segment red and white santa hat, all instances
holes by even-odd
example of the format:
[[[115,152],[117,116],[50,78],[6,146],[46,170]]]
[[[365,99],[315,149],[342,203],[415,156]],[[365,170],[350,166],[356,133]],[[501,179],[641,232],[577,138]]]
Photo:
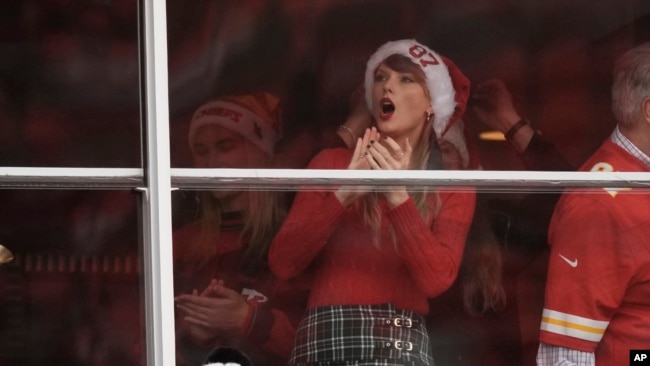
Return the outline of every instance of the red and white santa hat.
[[[368,108],[372,111],[372,90],[375,72],[380,63],[393,54],[397,54],[405,56],[412,60],[415,64],[421,67],[425,75],[427,88],[431,99],[431,103],[434,113],[433,127],[437,138],[441,137],[452,124],[462,116],[465,110],[470,91],[470,82],[452,61],[440,55],[413,39],[400,40],[388,42],[383,45],[372,55],[367,63],[365,78],[366,101]]]
[[[470,158],[465,136],[465,127],[464,123],[462,119],[459,119],[449,127],[444,134],[440,139],[449,142],[458,152],[461,159],[462,166],[463,170],[469,168]]]
[[[224,97],[207,103],[199,107],[195,112],[192,118],[188,136],[190,147],[193,146],[194,139],[200,127],[211,124],[224,127],[238,133],[258,147],[269,156],[273,155],[275,145],[281,137],[280,108],[279,99],[267,92],[260,92],[251,94]]]

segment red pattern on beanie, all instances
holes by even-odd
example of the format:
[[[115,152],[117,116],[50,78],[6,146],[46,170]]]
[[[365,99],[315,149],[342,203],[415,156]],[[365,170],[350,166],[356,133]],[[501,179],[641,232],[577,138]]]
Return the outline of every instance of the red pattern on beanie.
[[[279,99],[267,92],[258,92],[250,94],[224,97],[220,99],[208,102],[198,108],[193,115],[188,136],[190,146],[193,146],[193,141],[200,127],[211,124],[222,126],[240,134],[259,148],[268,155],[273,156],[275,145],[281,137],[281,111]]]

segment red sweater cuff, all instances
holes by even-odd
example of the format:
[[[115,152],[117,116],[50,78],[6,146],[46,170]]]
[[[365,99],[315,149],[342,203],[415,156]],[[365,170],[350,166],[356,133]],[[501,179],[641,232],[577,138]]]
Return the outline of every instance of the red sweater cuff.
[[[254,323],[256,315],[256,307],[249,303],[247,303],[248,311],[246,317],[242,326],[240,329],[240,333],[243,337],[244,336],[248,335]]]
[[[413,222],[418,219],[421,220],[421,218],[414,201],[412,197],[409,197],[406,201],[391,209],[388,213],[388,215],[393,223],[401,226],[406,224],[406,228],[412,226]]]

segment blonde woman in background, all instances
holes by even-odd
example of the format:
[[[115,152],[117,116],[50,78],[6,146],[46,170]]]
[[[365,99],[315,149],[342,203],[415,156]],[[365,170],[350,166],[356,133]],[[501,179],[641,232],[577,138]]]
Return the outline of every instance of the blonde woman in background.
[[[233,348],[247,354],[256,365],[281,365],[286,363],[293,342],[296,321],[302,314],[306,294],[287,282],[278,280],[267,268],[267,254],[271,241],[285,216],[282,192],[253,190],[214,190],[200,194],[201,215],[198,220],[174,232],[175,284],[177,315],[178,365],[199,364],[213,348]],[[190,124],[189,141],[195,168],[267,168],[272,166],[275,147],[281,135],[279,100],[269,93],[261,92],[252,94],[227,97],[206,103],[197,109]]]

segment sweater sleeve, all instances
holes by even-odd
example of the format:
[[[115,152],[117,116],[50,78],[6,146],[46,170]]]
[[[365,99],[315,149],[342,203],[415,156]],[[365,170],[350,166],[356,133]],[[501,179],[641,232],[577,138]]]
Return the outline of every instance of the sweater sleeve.
[[[279,278],[285,280],[295,277],[304,271],[324,247],[346,209],[331,191],[307,191],[298,192],[288,216],[273,241],[269,253],[269,265],[273,273]],[[332,168],[332,157],[325,153],[321,153],[313,159],[308,168],[315,169]]]
[[[433,297],[447,290],[456,279],[461,262],[468,231],[472,220],[475,206],[475,191],[470,191],[450,193],[439,193],[441,204],[440,210],[434,219],[431,228],[421,217],[412,198],[391,210],[388,214],[394,228],[399,250],[412,277],[422,291],[429,297]]]
[[[245,343],[253,350],[260,349],[283,360],[283,363],[266,361],[268,362],[263,364],[285,364],[291,353],[297,325],[303,317],[309,291],[303,285],[296,282],[286,282],[277,280],[275,288],[268,302],[257,302],[253,303],[255,311],[251,320],[251,324],[245,335]]]
[[[247,345],[253,349],[258,347],[261,349],[276,355],[285,360],[289,358],[293,346],[293,342],[296,328],[284,312],[278,309],[262,305],[255,308],[255,317],[251,327],[246,336]]]
[[[546,141],[537,133],[535,133],[526,149],[521,155],[523,162],[527,169],[531,170],[550,171],[574,171],[575,169],[560,153],[552,144]]]

